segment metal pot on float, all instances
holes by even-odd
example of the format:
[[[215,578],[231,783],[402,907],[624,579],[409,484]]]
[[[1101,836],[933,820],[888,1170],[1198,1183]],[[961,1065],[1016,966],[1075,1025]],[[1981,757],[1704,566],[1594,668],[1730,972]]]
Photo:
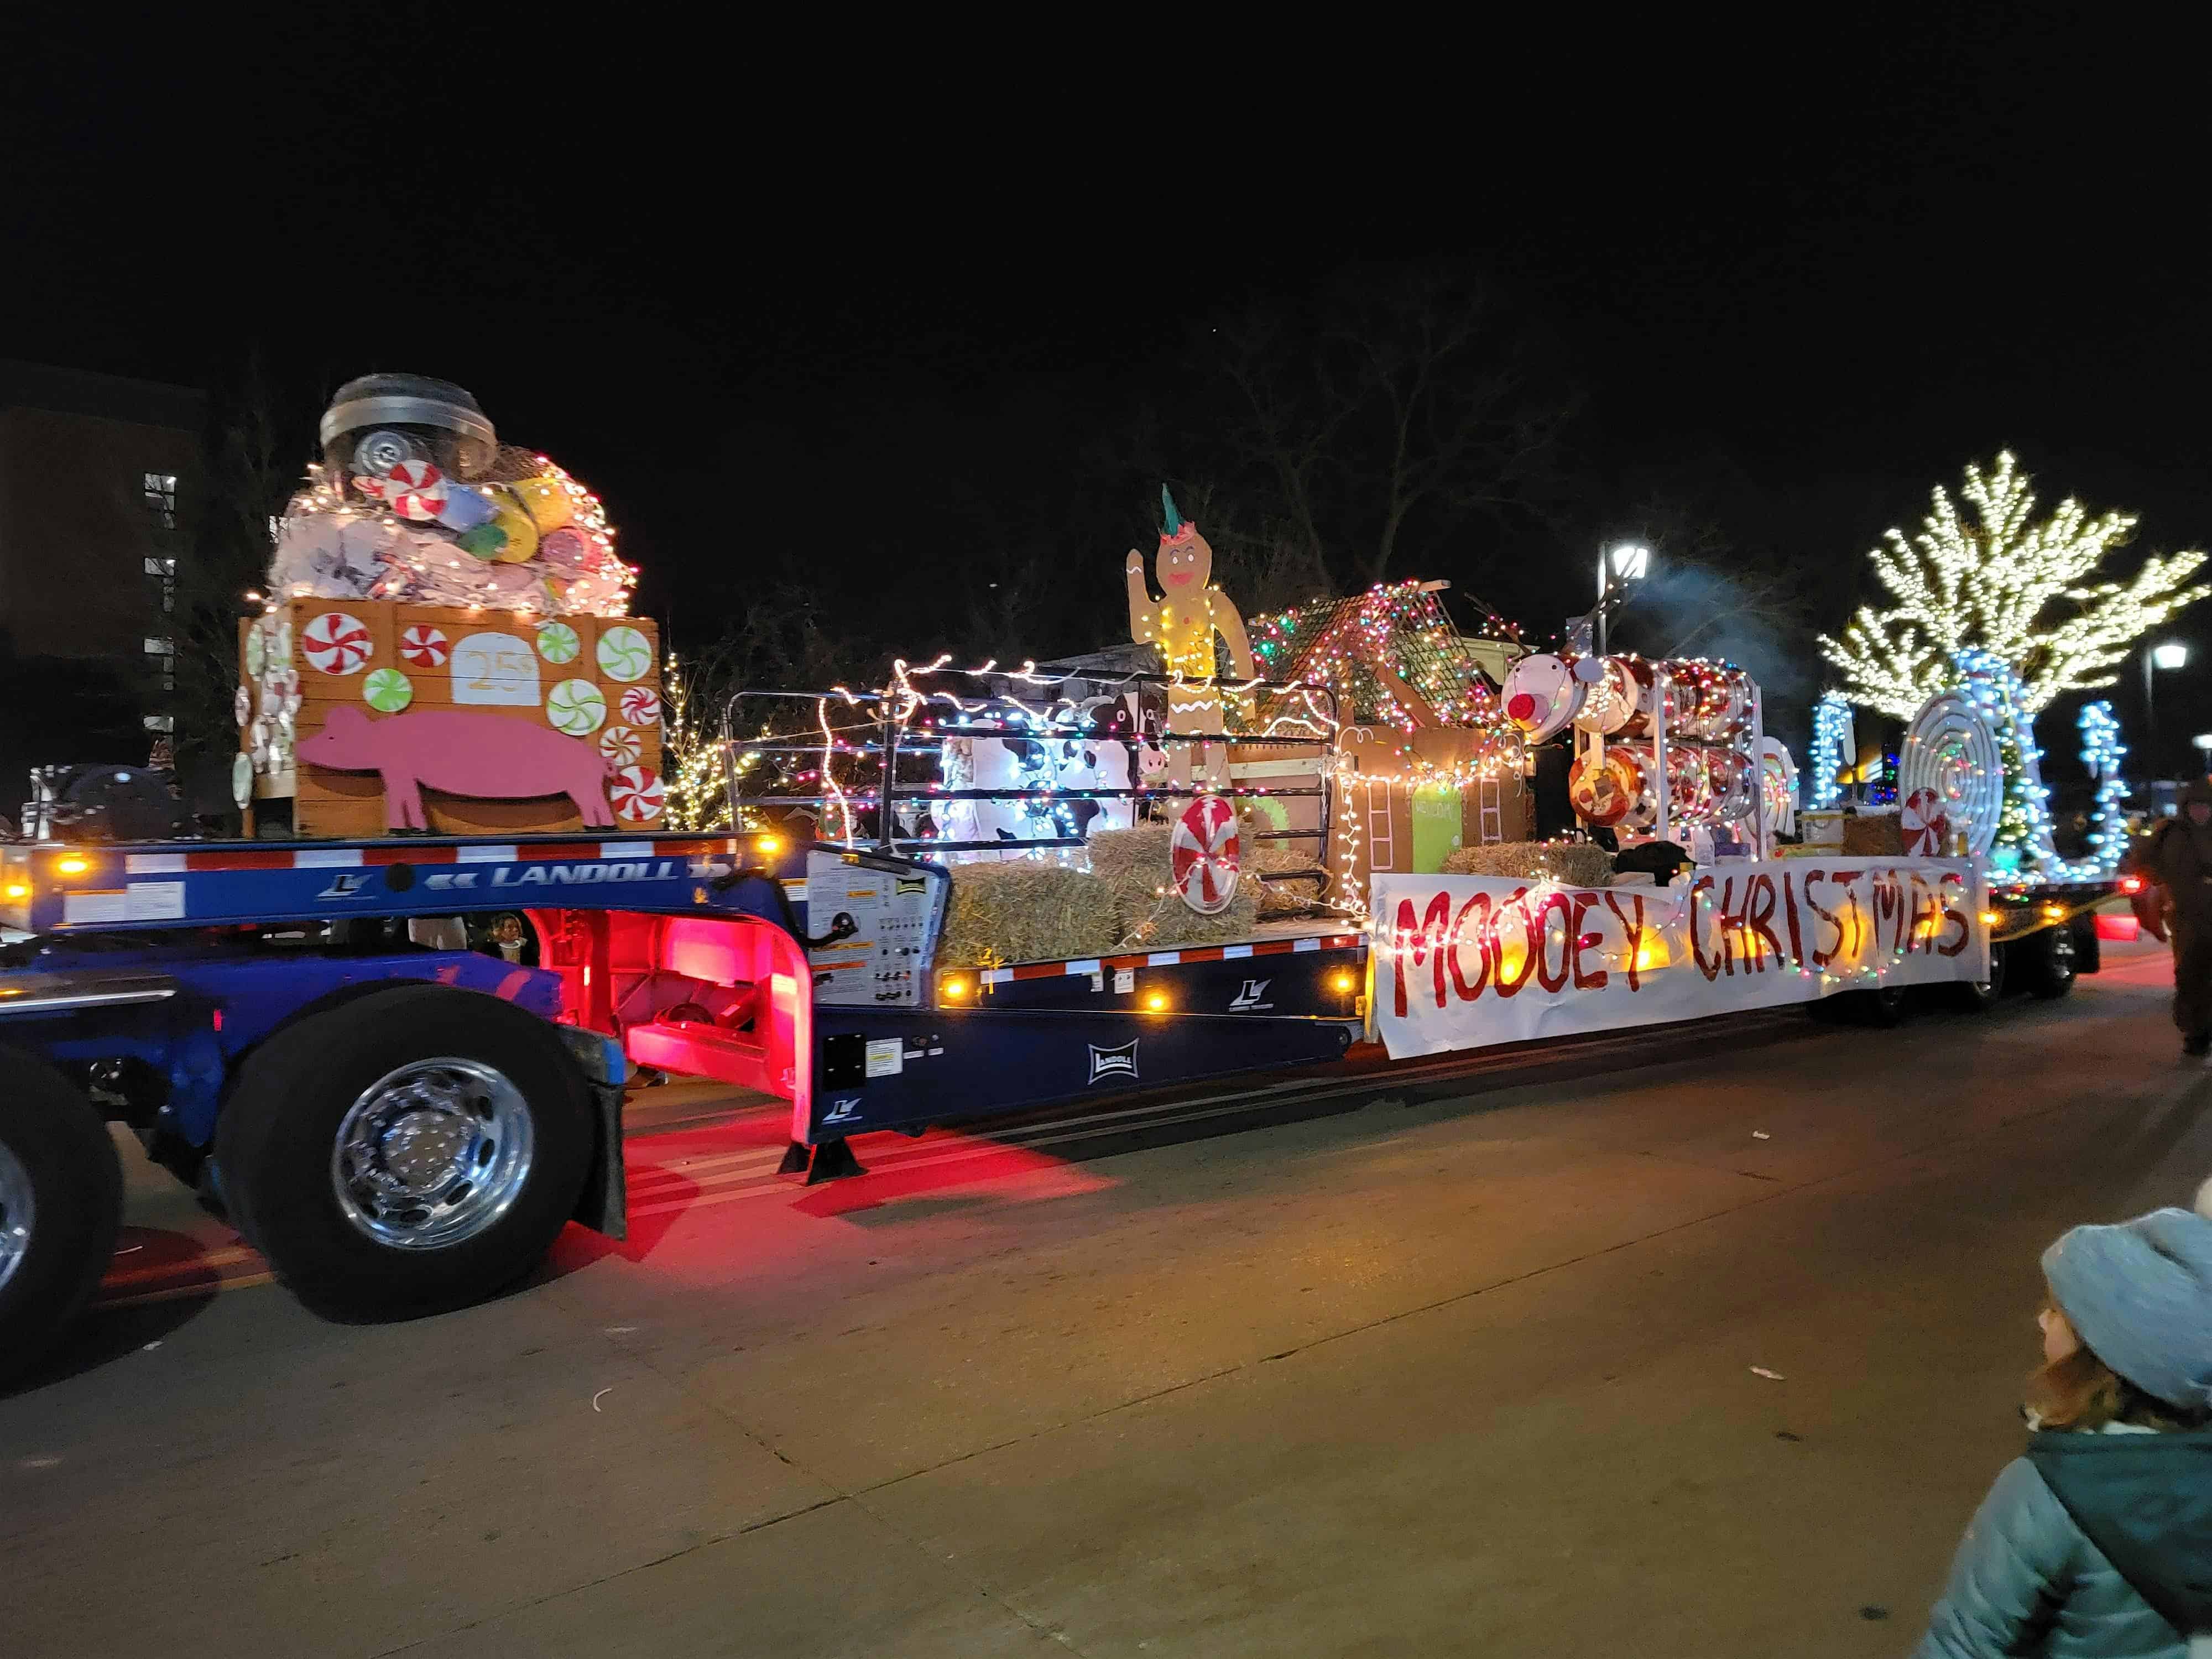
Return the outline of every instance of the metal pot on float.
[[[410,374],[375,374],[356,378],[341,386],[320,418],[319,434],[326,476],[356,500],[369,499],[356,479],[386,479],[395,467],[409,462],[428,463],[445,477],[467,482],[483,478],[491,470],[499,451],[495,428],[471,394],[453,383]]]

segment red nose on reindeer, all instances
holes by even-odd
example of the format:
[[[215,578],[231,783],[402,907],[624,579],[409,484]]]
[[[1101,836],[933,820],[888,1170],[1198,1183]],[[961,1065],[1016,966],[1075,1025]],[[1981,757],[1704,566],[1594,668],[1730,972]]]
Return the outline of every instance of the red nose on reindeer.
[[[1526,692],[1516,694],[1507,701],[1506,711],[1510,718],[1516,722],[1527,722],[1534,715],[1536,706],[1534,697]]]

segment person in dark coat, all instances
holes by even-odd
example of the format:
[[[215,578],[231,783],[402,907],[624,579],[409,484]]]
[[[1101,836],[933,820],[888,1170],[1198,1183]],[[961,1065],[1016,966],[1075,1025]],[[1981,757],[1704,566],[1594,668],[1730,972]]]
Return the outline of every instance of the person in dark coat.
[[[2137,915],[2149,915],[2154,933],[2161,922],[2172,948],[2175,986],[2172,1017],[2183,1036],[2185,1054],[2200,1057],[2212,1052],[2212,779],[2200,779],[2185,790],[2177,817],[2160,822],[2127,856],[2125,866],[2156,889],[2136,895]]]
[[[2212,1181],[2206,1182],[2192,1211],[2163,1208],[2119,1225],[2075,1227],[2042,1258],[2050,1295],[2042,1316],[2046,1364],[2029,1382],[2027,1454],[2002,1470],[1970,1525],[1915,1659],[1999,1659],[1999,1656],[2037,1656],[2040,1659],[2212,1659]]]

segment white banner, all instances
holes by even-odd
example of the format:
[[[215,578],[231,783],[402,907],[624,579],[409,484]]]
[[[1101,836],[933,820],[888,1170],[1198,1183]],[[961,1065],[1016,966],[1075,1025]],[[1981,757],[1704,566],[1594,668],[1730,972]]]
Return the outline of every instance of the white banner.
[[[1478,877],[1376,874],[1370,885],[1373,1024],[1394,1058],[1780,1006],[1877,986],[1979,981],[1989,975],[1985,883],[1972,860],[1794,858],[1702,869],[1681,886],[1583,889]]]

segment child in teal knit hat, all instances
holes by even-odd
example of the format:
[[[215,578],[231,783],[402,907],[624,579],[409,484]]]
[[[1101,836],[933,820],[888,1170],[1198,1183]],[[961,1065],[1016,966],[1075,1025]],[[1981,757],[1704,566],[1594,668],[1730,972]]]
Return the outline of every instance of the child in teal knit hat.
[[[2041,1656],[2043,1659],[2212,1659],[2212,1181],[2205,1182],[2192,1210],[2162,1208],[2120,1224],[2075,1227],[2043,1255],[2049,1296],[2041,1316],[2045,1364],[2030,1380],[2027,1413],[2032,1431],[2027,1454],[2002,1472],[1971,1524],[1915,1659],[1998,1659],[1998,1656]]]

